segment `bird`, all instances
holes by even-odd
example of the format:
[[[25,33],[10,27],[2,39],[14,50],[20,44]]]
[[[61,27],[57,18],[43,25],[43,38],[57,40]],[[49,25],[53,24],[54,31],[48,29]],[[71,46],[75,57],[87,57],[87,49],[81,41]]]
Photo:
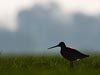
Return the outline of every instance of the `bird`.
[[[49,49],[55,48],[56,47],[60,47],[61,48],[60,52],[62,56],[70,62],[70,67],[74,67],[73,62],[78,60],[81,59],[88,57],[90,56],[85,54],[84,54],[75,49],[68,47],[67,48],[64,42],[60,42],[58,45],[48,48]]]
[[[1,56],[3,51],[3,50],[1,50],[0,53]]]

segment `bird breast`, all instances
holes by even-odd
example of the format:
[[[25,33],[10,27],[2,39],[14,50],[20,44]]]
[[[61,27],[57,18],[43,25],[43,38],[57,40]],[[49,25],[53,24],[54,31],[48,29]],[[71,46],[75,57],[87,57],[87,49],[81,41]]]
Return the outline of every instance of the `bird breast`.
[[[63,50],[65,49],[61,50],[61,52],[60,52],[62,56],[66,59],[70,61],[73,61],[77,59],[74,55],[73,57],[73,54],[68,50]]]

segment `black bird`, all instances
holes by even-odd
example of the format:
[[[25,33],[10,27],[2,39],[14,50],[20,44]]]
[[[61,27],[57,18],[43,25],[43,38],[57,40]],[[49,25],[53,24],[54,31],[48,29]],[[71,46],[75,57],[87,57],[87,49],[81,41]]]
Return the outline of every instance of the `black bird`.
[[[3,50],[1,50],[0,53],[1,56],[3,51]]]
[[[48,48],[49,49],[57,47],[61,47],[61,51],[60,52],[62,56],[66,59],[70,61],[70,67],[73,67],[73,61],[75,61],[79,59],[83,59],[84,58],[89,57],[89,55],[86,55],[80,52],[75,49],[68,47],[67,48],[64,42],[60,42],[58,45]]]

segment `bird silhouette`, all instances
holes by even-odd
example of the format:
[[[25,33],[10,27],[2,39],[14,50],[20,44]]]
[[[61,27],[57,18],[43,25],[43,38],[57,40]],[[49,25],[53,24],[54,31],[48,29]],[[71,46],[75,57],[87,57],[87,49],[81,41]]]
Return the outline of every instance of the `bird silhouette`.
[[[83,59],[84,58],[89,57],[89,55],[84,54],[80,52],[75,49],[68,47],[67,48],[64,42],[61,42],[57,45],[49,48],[47,49],[51,49],[57,47],[61,47],[61,51],[60,52],[62,56],[66,59],[70,61],[70,67],[71,67],[75,66],[73,65],[73,61],[75,61],[79,59]]]
[[[3,51],[3,50],[1,50],[0,53],[1,56]]]

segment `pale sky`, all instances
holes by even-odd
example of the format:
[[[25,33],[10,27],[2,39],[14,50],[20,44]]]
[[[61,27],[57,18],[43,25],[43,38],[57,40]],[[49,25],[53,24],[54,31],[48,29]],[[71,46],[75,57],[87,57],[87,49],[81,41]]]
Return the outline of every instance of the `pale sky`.
[[[71,12],[75,12],[79,11],[85,13],[93,15],[99,13],[100,11],[100,0],[58,0],[59,5],[61,6],[64,11]]]
[[[80,12],[84,13],[88,15],[95,15],[99,14],[100,10],[100,0],[0,0],[0,25],[1,23],[0,27],[6,28],[12,31],[15,31],[17,28],[17,23],[16,19],[19,11],[24,9],[28,9],[35,5],[36,3],[45,4],[52,2],[52,1],[58,3],[58,4],[60,7],[63,13],[67,13]]]

